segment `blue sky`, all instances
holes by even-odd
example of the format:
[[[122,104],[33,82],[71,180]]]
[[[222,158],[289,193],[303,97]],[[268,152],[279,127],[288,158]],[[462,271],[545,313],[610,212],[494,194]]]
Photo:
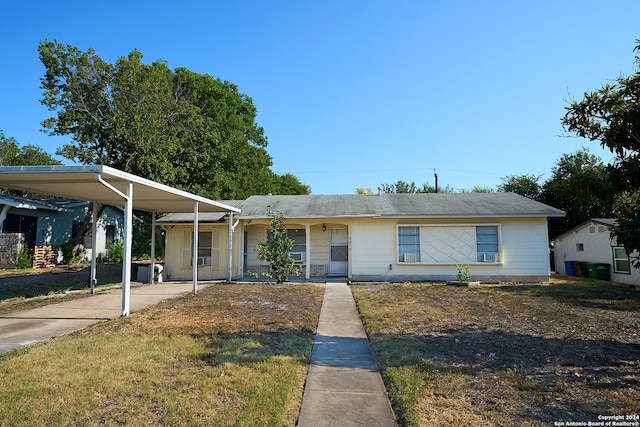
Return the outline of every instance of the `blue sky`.
[[[112,61],[138,48],[147,62],[163,58],[171,68],[183,67],[235,83],[243,93],[251,97],[258,110],[257,122],[266,130],[275,173],[293,173],[316,194],[349,194],[359,187],[376,189],[380,184],[401,180],[433,184],[435,169],[441,185],[460,190],[476,186],[495,187],[508,175],[533,174],[548,178],[560,155],[585,147],[608,163],[613,157],[596,142],[564,137],[560,121],[569,97],[581,99],[584,91],[596,89],[615,77],[634,72],[634,41],[639,38],[640,1],[634,0],[586,1],[461,1],[398,0],[392,1],[269,1],[265,0],[153,2],[125,1],[102,2],[68,1],[35,5],[31,2],[2,2],[2,65],[0,69],[0,129],[22,145],[35,144],[52,153],[69,138],[42,134],[40,122],[50,114],[40,103],[40,79],[45,71],[36,54],[39,40],[52,39],[85,50],[92,46],[103,59]]]

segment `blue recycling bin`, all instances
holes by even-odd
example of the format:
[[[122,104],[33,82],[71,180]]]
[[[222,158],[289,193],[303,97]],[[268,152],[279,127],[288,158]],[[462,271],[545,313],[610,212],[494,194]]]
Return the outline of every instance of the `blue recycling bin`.
[[[575,261],[565,261],[565,271],[567,276],[575,276]]]

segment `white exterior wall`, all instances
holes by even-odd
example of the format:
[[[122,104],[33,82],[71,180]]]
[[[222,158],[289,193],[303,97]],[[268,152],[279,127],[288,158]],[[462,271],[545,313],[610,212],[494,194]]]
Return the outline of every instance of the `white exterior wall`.
[[[556,271],[560,274],[566,275],[565,261],[579,261],[591,263],[597,263],[610,264],[610,277],[611,281],[633,285],[640,285],[640,270],[636,269],[631,266],[629,274],[625,273],[616,273],[614,263],[612,244],[608,227],[602,224],[589,222],[575,229],[569,234],[564,235],[559,239],[554,239],[554,255]],[[577,244],[582,243],[584,251],[577,251]],[[594,232],[589,231],[592,226],[594,228]]]
[[[193,271],[191,266],[184,268],[185,231],[191,233],[193,230],[193,225],[180,224],[166,227],[166,240],[164,269],[165,275],[168,280],[183,280],[187,281],[193,279]],[[212,261],[211,265],[203,266],[198,266],[198,280],[223,280],[228,278],[228,228],[227,224],[215,225],[201,223],[199,226],[199,232],[205,232],[214,230],[219,231],[219,256],[217,265]],[[190,246],[190,242],[185,244]]]
[[[242,277],[245,270],[243,263],[245,250],[247,255],[247,274],[262,272],[259,270],[268,268],[267,264],[257,259],[256,246],[267,238],[268,220],[253,220],[250,224],[241,220],[242,226],[238,228],[239,232],[234,232],[234,260],[233,277]],[[309,243],[310,252],[306,254],[311,270],[310,276],[326,275],[329,262],[329,229],[334,228],[346,228],[346,224],[338,224],[327,222],[320,223],[316,220],[290,220],[285,223],[284,228],[299,228],[308,229],[307,239]],[[248,241],[244,242],[244,232],[246,232]],[[306,261],[299,266],[306,268]]]
[[[547,236],[547,218],[521,218],[523,219],[479,220],[412,221],[388,219],[365,219],[354,222],[351,233],[352,255],[352,280],[372,280],[405,281],[428,280],[441,281],[454,279],[457,271],[455,262],[447,263],[428,263],[424,262],[412,264],[398,263],[397,225],[434,226],[449,226],[453,227],[483,225],[497,225],[499,229],[500,263],[458,262],[467,263],[471,266],[470,272],[475,280],[490,281],[549,281],[549,252]]]
[[[404,273],[397,266],[396,221],[367,219],[355,220],[351,228],[350,239],[350,250],[351,260],[350,277],[359,280],[391,281],[394,277]]]
[[[329,261],[329,241],[328,234],[331,226],[325,224],[326,230],[322,231],[322,225],[315,225],[310,227],[311,259],[314,264],[328,265]]]
[[[311,278],[324,277],[322,267],[329,264],[329,229],[334,228],[347,228],[349,232],[349,259],[348,278],[355,281],[441,281],[454,279],[457,271],[456,262],[442,263],[423,263],[407,264],[398,262],[398,225],[469,227],[477,225],[497,225],[499,232],[500,263],[485,263],[469,262],[473,279],[484,281],[518,281],[522,282],[549,281],[549,253],[546,218],[530,218],[475,220],[409,220],[370,218],[334,219],[288,220],[285,227],[308,229],[308,249],[307,257]],[[242,220],[234,232],[232,279],[244,277],[243,257],[246,249],[248,272],[264,264],[258,260],[255,246],[267,237],[268,221]],[[171,280],[190,280],[192,276],[191,269],[182,269],[182,243],[184,230],[192,230],[192,224],[165,226],[167,233],[165,272]],[[200,267],[199,277],[204,280],[223,279],[227,278],[228,225],[216,226],[221,228],[220,257],[220,271],[213,272],[207,267]],[[209,230],[212,225],[200,223],[200,231]],[[245,230],[247,234],[247,243],[243,242]],[[322,225],[327,229],[323,232]]]

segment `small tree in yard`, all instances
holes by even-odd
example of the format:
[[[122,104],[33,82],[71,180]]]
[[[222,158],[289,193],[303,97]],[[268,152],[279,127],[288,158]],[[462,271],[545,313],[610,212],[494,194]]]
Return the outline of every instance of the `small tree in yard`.
[[[284,224],[286,219],[282,212],[273,212],[270,207],[266,213],[270,218],[270,235],[266,242],[261,242],[256,246],[257,256],[259,260],[268,262],[271,270],[263,275],[275,278],[278,284],[285,282],[290,275],[300,275],[300,270],[295,267],[295,260],[289,256],[288,252],[293,248],[294,241],[286,236],[286,229],[279,228]]]

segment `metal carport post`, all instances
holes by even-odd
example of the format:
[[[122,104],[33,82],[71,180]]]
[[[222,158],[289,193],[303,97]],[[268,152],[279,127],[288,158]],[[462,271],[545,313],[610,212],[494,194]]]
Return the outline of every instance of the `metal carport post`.
[[[125,195],[116,188],[102,179],[101,174],[97,173],[95,175],[96,180],[124,199],[124,230],[122,280],[122,309],[121,316],[128,316],[130,313],[130,293],[131,271],[132,226],[132,220],[133,214],[132,210],[133,184],[130,180],[127,184],[127,190]],[[93,222],[98,222],[95,218]]]

